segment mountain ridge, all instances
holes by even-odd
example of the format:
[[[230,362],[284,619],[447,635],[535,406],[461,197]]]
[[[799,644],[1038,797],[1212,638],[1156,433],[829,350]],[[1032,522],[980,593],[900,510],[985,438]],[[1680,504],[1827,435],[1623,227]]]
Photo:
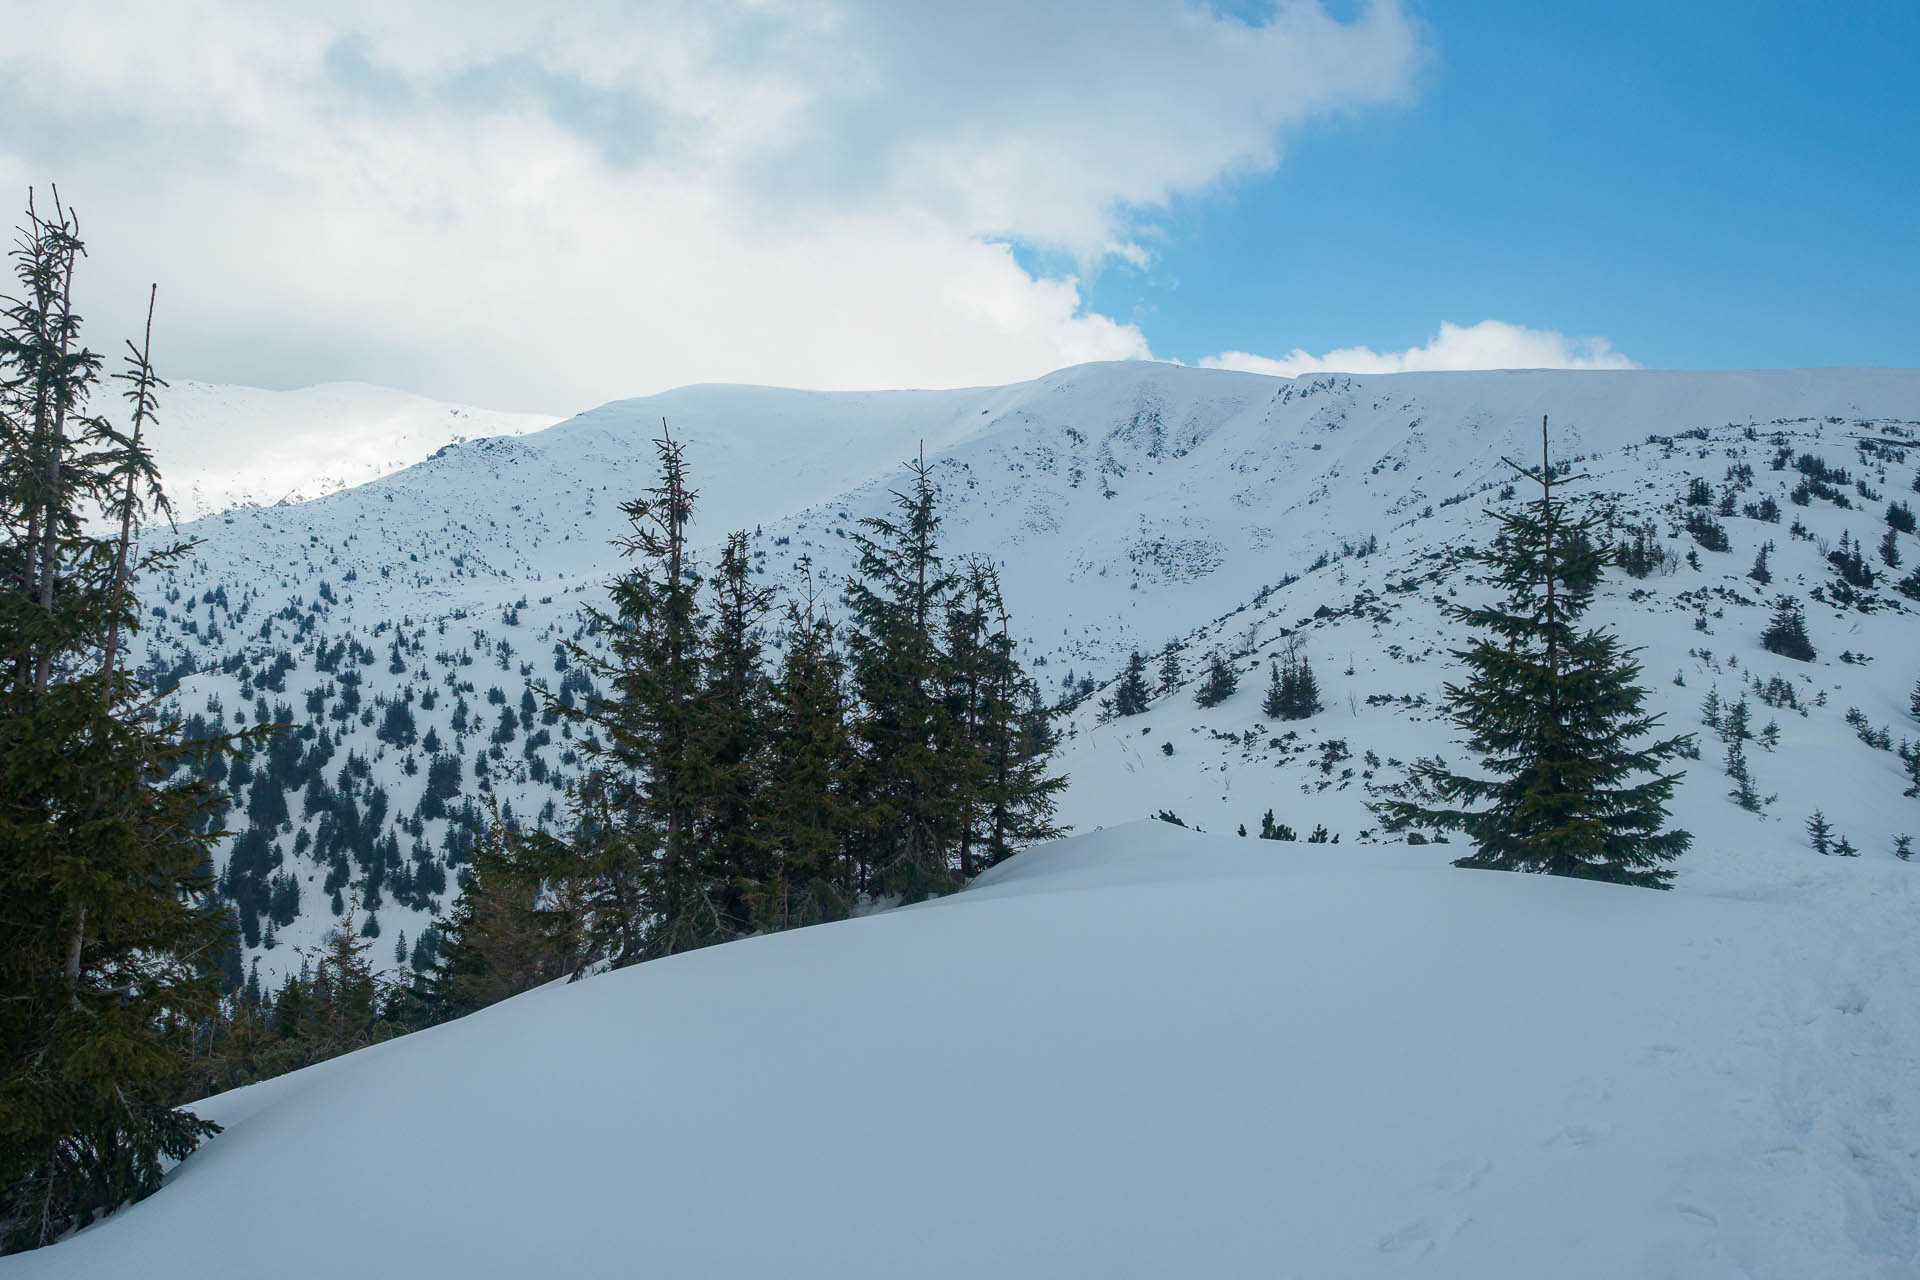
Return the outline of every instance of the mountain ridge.
[[[559,727],[523,713],[510,741],[489,740],[529,686],[560,683],[555,645],[584,640],[580,613],[618,569],[619,505],[650,483],[661,416],[684,443],[701,503],[695,534],[708,549],[730,528],[747,528],[759,580],[789,584],[805,555],[836,610],[858,519],[882,512],[922,439],[942,495],[943,549],[999,561],[1024,659],[1050,696],[1069,701],[1065,814],[1078,829],[1170,808],[1213,829],[1248,823],[1289,795],[1279,821],[1356,837],[1377,826],[1358,802],[1393,771],[1384,765],[1340,787],[1339,769],[1297,777],[1300,743],[1340,742],[1356,758],[1410,732],[1436,750],[1448,741],[1432,712],[1451,639],[1434,598],[1472,587],[1458,549],[1491,536],[1484,512],[1511,476],[1501,457],[1535,458],[1542,412],[1552,415],[1555,455],[1594,473],[1585,490],[1614,510],[1621,531],[1653,518],[1675,566],[1693,543],[1679,521],[1691,477],[1724,489],[1736,463],[1755,471],[1743,501],[1766,489],[1810,534],[1732,517],[1731,549],[1641,583],[1613,574],[1597,615],[1649,647],[1651,680],[1711,678],[1694,625],[1701,601],[1742,616],[1769,599],[1743,577],[1758,538],[1780,542],[1779,577],[1804,595],[1823,579],[1826,549],[1843,533],[1878,536],[1880,504],[1906,492],[1912,463],[1872,457],[1880,502],[1789,504],[1793,468],[1771,471],[1774,437],[1866,476],[1853,433],[1920,432],[1920,371],[1540,371],[1270,376],[1121,361],[1072,368],[1009,387],[877,394],[704,386],[608,404],[538,432],[451,444],[415,465],[301,505],[228,511],[182,530],[203,539],[188,564],[149,585],[148,669],[182,682],[174,703],[183,713],[253,720],[277,707],[337,740],[326,783],[380,809],[385,852],[358,854],[345,881],[373,900],[386,930],[414,944],[458,888],[450,819],[415,821],[426,771],[424,749],[380,737],[387,704],[396,700],[461,763],[460,803],[497,796],[522,820],[558,822],[577,761]],[[1243,691],[1213,717],[1156,703],[1150,756],[1103,723],[1086,687],[1110,680],[1130,649],[1156,650],[1182,644],[1188,677],[1209,650],[1232,653]],[[273,949],[248,947],[270,981],[331,923],[328,863],[314,859],[322,816],[306,811],[307,780],[285,795],[289,814],[253,848],[264,901],[277,876],[305,886]],[[1912,622],[1888,575],[1878,614],[1816,613],[1822,665],[1881,725],[1895,722],[1906,672],[1831,662],[1844,644],[1892,657]],[[1309,642],[1347,733],[1323,718],[1283,751],[1252,713],[1266,664],[1289,632]],[[273,809],[254,781],[236,796],[236,821]],[[1361,698],[1424,697],[1429,709],[1391,716]],[[1263,802],[1238,799],[1268,775],[1290,779]],[[1848,749],[1837,711],[1817,750]],[[439,888],[393,901],[398,874]],[[1719,805],[1711,758],[1693,789]],[[321,658],[350,643],[358,660],[322,671]],[[385,894],[365,893],[374,860],[385,860]],[[1697,693],[1659,695],[1690,717]],[[1741,624],[1739,655],[1755,648],[1756,622]]]

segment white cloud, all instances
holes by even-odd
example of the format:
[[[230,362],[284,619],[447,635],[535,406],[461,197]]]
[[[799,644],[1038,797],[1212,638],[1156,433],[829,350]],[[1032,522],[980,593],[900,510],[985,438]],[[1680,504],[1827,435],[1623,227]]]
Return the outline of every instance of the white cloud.
[[[1343,348],[1318,356],[1299,349],[1275,359],[1234,350],[1200,360],[1202,367],[1224,368],[1287,377],[1313,372],[1380,373],[1415,371],[1556,368],[1560,369],[1629,369],[1639,367],[1628,356],[1614,350],[1604,337],[1568,337],[1559,333],[1486,319],[1470,327],[1443,322],[1437,335],[1426,345],[1398,352],[1376,352],[1366,347]]]
[[[0,117],[27,123],[0,136],[0,175],[56,181],[84,215],[92,256],[84,291],[97,346],[130,329],[149,278],[162,282],[158,358],[177,375],[275,385],[358,377],[491,406],[563,409],[696,380],[760,381],[822,387],[983,384],[1025,377],[1077,360],[1147,355],[1138,329],[1086,311],[1078,282],[1024,271],[1002,242],[1028,243],[1085,264],[1146,261],[1143,232],[1170,199],[1276,166],[1287,133],[1316,116],[1403,99],[1421,51],[1415,25],[1389,0],[1340,23],[1313,2],[1284,3],[1253,25],[1189,0],[985,0],[969,5],[898,4],[896,0],[583,0],[561,7],[497,0],[347,0],[324,6],[239,0],[110,0],[59,6],[0,0]]]

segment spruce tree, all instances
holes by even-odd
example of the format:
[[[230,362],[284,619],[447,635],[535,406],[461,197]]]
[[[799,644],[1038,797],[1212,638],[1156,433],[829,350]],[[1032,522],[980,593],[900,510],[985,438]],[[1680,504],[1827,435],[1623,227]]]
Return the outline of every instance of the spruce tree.
[[[1769,584],[1773,579],[1768,563],[1769,554],[1772,548],[1772,543],[1768,541],[1762,543],[1756,554],[1755,560],[1748,574],[1749,578],[1763,585]]]
[[[0,1251],[44,1244],[157,1187],[166,1161],[185,1157],[216,1125],[171,1107],[187,1064],[189,1029],[213,1014],[230,916],[205,904],[223,794],[188,766],[231,745],[226,737],[184,744],[178,725],[151,714],[151,692],[131,669],[126,650],[139,616],[133,581],[184,550],[138,551],[144,513],[163,502],[144,436],[162,386],[150,363],[151,298],[147,342],[129,350],[130,431],[122,432],[89,408],[103,360],[80,342],[80,318],[71,308],[73,272],[84,252],[76,218],[56,200],[48,216],[30,204],[12,256],[17,293],[0,300],[0,904]]]
[[[1218,651],[1209,656],[1206,672],[1196,692],[1195,701],[1198,706],[1209,709],[1220,705],[1237,690],[1238,675],[1232,666]]]
[[[758,627],[772,606],[773,590],[753,584],[747,536],[743,530],[728,537],[712,581],[711,623],[695,707],[692,778],[695,842],[700,851],[703,878],[728,935],[741,937],[754,929],[753,914],[760,885],[773,876],[754,831],[757,793],[765,773],[764,747],[768,694]]]
[[[317,958],[313,991],[317,1029],[321,1045],[315,1058],[332,1057],[372,1043],[384,985],[367,955],[372,946],[362,926],[356,922],[353,904],[328,934]]]
[[[1729,742],[1743,741],[1752,738],[1750,705],[1744,694],[1726,708],[1720,728],[1723,740]]]
[[[1289,636],[1282,660],[1272,665],[1270,682],[1262,707],[1264,714],[1271,718],[1291,721],[1309,718],[1323,709],[1319,696],[1317,681],[1313,674],[1310,663],[1302,653],[1298,636]]]
[[[572,851],[540,832],[516,841],[495,813],[463,876],[461,892],[453,911],[440,926],[438,953],[430,969],[414,985],[423,1023],[457,1018],[549,981],[579,973],[585,958],[580,883],[569,874]]]
[[[1809,663],[1815,658],[1816,652],[1806,632],[1803,610],[1796,599],[1786,594],[1778,598],[1775,610],[1761,638],[1763,648],[1784,657]]]
[[[661,473],[658,483],[622,506],[630,531],[614,544],[635,563],[610,586],[613,611],[592,610],[590,623],[608,636],[608,658],[578,648],[574,657],[591,673],[598,690],[574,714],[593,730],[586,747],[588,766],[574,797],[578,847],[589,884],[595,946],[620,965],[707,945],[729,935],[703,879],[707,870],[696,843],[700,686],[706,626],[688,534],[697,494],[690,486],[683,449],[664,426],[654,443]]]
[[[851,678],[861,706],[854,725],[860,760],[856,787],[860,809],[859,854],[865,887],[915,900],[955,887],[950,855],[956,815],[949,766],[956,763],[955,734],[939,685],[944,661],[939,632],[955,583],[938,550],[939,519],[932,470],[922,458],[908,465],[912,484],[894,495],[894,515],[863,518],[854,539],[859,563],[845,590],[854,626],[848,637]]]
[[[1297,840],[1297,835],[1293,828],[1285,824],[1276,822],[1273,809],[1268,809],[1263,815],[1258,838],[1265,840],[1292,842]]]
[[[1065,787],[1065,778],[1046,772],[1059,738],[1043,705],[1039,689],[1019,663],[996,568],[989,563],[975,559],[968,567],[967,590],[987,618],[988,627],[982,647],[979,707],[974,718],[975,753],[980,763],[979,781],[962,847],[961,874],[965,879],[1010,857],[1023,845],[1055,837],[1062,831],[1053,821],[1057,793]]]
[[[834,626],[821,610],[814,594],[810,559],[801,558],[805,600],[789,601],[785,624],[785,645],[767,716],[767,778],[759,798],[758,830],[773,877],[761,885],[755,914],[761,929],[774,930],[845,918],[853,912],[858,890],[850,845],[856,812],[850,788],[856,761],[850,726],[845,664],[837,648]]]
[[[1831,826],[1821,810],[1816,809],[1807,824],[1807,831],[1810,843],[1815,850],[1824,855],[1829,853],[1831,848],[1832,832]]]
[[[962,565],[947,606],[940,678],[945,718],[953,733],[945,764],[947,784],[952,790],[954,856],[962,883],[978,870],[976,839],[979,833],[979,814],[985,800],[987,723],[993,718],[990,635],[992,600],[997,594],[997,580],[989,563],[972,557]]]
[[[1311,718],[1323,709],[1317,682],[1309,660],[1301,649],[1298,635],[1288,638],[1283,669],[1285,700],[1287,704],[1286,720],[1296,720]]]
[[[1183,681],[1183,674],[1181,666],[1180,651],[1176,643],[1169,641],[1162,651],[1158,680],[1157,692],[1161,697],[1176,691]]]
[[[1762,807],[1761,797],[1754,787],[1749,766],[1746,760],[1743,737],[1729,736],[1726,746],[1726,774],[1736,784],[1729,795],[1738,806],[1751,812],[1759,812]]]
[[[1137,649],[1130,653],[1127,664],[1116,684],[1110,701],[1113,715],[1123,717],[1141,714],[1147,710],[1151,695],[1145,678],[1146,666],[1145,659]]]
[[[1595,539],[1596,517],[1570,517],[1553,491],[1558,477],[1547,452],[1547,427],[1543,418],[1541,469],[1514,468],[1541,487],[1541,498],[1497,516],[1502,530],[1492,549],[1476,553],[1505,595],[1495,604],[1453,607],[1451,616],[1482,634],[1454,655],[1468,670],[1466,681],[1445,686],[1449,713],[1481,760],[1483,775],[1458,774],[1437,759],[1417,762],[1414,781],[1431,797],[1382,802],[1378,810],[1390,827],[1425,826],[1460,832],[1476,846],[1457,866],[1546,873],[1665,888],[1674,874],[1668,864],[1692,842],[1685,831],[1661,830],[1680,773],[1661,771],[1687,747],[1685,735],[1641,744],[1658,727],[1660,717],[1647,713],[1639,666],[1611,634],[1578,628],[1605,558]]]
[[[1278,660],[1270,662],[1270,680],[1262,702],[1262,714],[1271,719],[1281,719],[1290,718],[1291,700],[1287,681],[1283,677]]]

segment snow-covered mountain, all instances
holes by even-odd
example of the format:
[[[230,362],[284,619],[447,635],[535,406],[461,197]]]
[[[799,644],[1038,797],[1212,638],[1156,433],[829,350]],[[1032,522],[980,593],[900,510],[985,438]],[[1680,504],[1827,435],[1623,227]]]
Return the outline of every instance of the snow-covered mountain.
[[[445,445],[483,437],[525,434],[558,421],[551,415],[507,413],[436,401],[392,389],[357,383],[337,383],[280,391],[181,380],[166,391],[161,413],[148,438],[180,520],[189,520],[229,508],[304,501],[383,476],[420,461]]]
[[[941,487],[945,548],[999,559],[1030,667],[1065,704],[1063,816],[1081,835],[1028,851],[947,900],[691,953],[519,997],[474,1016],[199,1104],[226,1126],[152,1198],[59,1246],[0,1262],[0,1276],[319,1274],[355,1257],[389,1273],[495,1276],[650,1269],[673,1275],[833,1275],[1909,1277],[1920,1273],[1920,1012],[1908,957],[1920,867],[1891,856],[1895,836],[1920,832],[1899,748],[1920,733],[1907,699],[1920,675],[1920,602],[1898,589],[1920,560],[1920,538],[1897,531],[1880,559],[1890,503],[1920,504],[1920,371],[1536,372],[1279,378],[1143,364],[1080,366],[1013,388],[853,395],[705,386],[610,405],[533,434],[453,444],[413,467],[314,501],[203,519],[193,560],[146,587],[151,666],[179,677],[178,709],[230,724],[285,717],[304,727],[229,777],[242,830],[222,863],[261,931],[248,953],[269,983],[331,924],[335,889],[376,906],[382,960],[396,965],[455,891],[463,806],[490,793],[526,821],[554,820],[578,757],[525,693],[579,680],[556,652],[617,566],[618,504],[649,483],[661,419],[688,443],[706,542],[744,526],[767,581],[788,580],[804,555],[832,580],[848,566],[853,522],[881,510],[922,442]],[[1515,460],[1534,461],[1544,412],[1587,500],[1644,547],[1644,577],[1610,571],[1588,616],[1638,646],[1655,709],[1700,738],[1673,816],[1695,836],[1672,893],[1450,869],[1456,847],[1383,836],[1365,803],[1419,755],[1459,752],[1438,707],[1461,636],[1441,610],[1488,590],[1464,549],[1487,542]],[[1141,715],[1107,719],[1099,697],[1130,651],[1172,647],[1182,675]],[[1269,723],[1259,707],[1267,670],[1289,639],[1314,663],[1326,709],[1304,721]],[[1737,807],[1702,700],[1749,701],[1758,811]],[[1758,644],[1775,596],[1803,601],[1817,659],[1794,663]],[[1210,710],[1193,702],[1202,660],[1217,652],[1242,675],[1238,692]],[[1820,857],[1803,832],[1818,807],[1862,856]],[[1873,582],[1844,582],[1829,554],[1858,545]],[[1258,839],[1266,815],[1297,839]],[[1772,582],[1748,575],[1764,545]]]
[[[1894,834],[1920,827],[1894,752],[1868,744],[1912,735],[1904,699],[1916,676],[1914,603],[1892,590],[1894,572],[1849,608],[1815,596],[1842,535],[1876,543],[1888,501],[1913,495],[1912,435],[1920,430],[1920,372],[1838,370],[1736,373],[1524,372],[1275,377],[1129,362],[1084,366],[1004,389],[851,394],[704,385],[605,406],[538,433],[458,443],[407,469],[306,504],[231,511],[185,528],[203,541],[190,564],[147,586],[152,665],[180,678],[179,709],[230,724],[267,717],[303,723],[299,743],[230,776],[244,838],[233,887],[259,928],[248,950],[269,982],[332,922],[335,892],[375,908],[385,960],[399,964],[454,893],[461,807],[493,794],[524,821],[556,821],[578,762],[564,726],[544,721],[527,689],[577,679],[558,652],[615,569],[619,505],[653,480],[652,439],[664,419],[687,444],[707,543],[744,526],[768,581],[788,580],[804,555],[831,581],[849,565],[854,522],[885,507],[905,459],[924,446],[942,490],[945,548],[999,560],[1028,663],[1052,694],[1111,679],[1130,649],[1181,644],[1186,678],[1217,648],[1245,672],[1240,694],[1208,713],[1193,707],[1191,682],[1141,717],[1100,725],[1094,698],[1070,715],[1063,816],[1079,830],[1168,810],[1211,831],[1257,828],[1266,809],[1303,836],[1322,826],[1349,843],[1374,837],[1364,800],[1416,755],[1446,749],[1451,735],[1434,710],[1457,633],[1440,623],[1439,602],[1476,589],[1458,551],[1487,539],[1511,457],[1537,457],[1541,414],[1623,530],[1651,521],[1670,562],[1646,580],[1611,574],[1594,614],[1637,644],[1670,723],[1692,729],[1710,687],[1732,700],[1751,677],[1786,681],[1795,705],[1755,709],[1780,723],[1780,745],[1753,758],[1761,789],[1780,797],[1757,818],[1729,806],[1712,743],[1681,793],[1686,821],[1746,838],[1791,841],[1815,803],[1842,814],[1852,840],[1880,857]],[[1264,674],[1286,632],[1296,632],[1316,666],[1329,710],[1296,726],[1265,725],[1258,711]],[[1706,551],[1681,526],[1692,478],[1747,505],[1773,497],[1782,522],[1726,517],[1729,551]],[[1806,667],[1758,649],[1767,604],[1778,589],[1806,598],[1820,661]],[[1791,502],[1802,452],[1850,472],[1835,501]],[[1776,543],[1770,591],[1745,576],[1762,541]]]

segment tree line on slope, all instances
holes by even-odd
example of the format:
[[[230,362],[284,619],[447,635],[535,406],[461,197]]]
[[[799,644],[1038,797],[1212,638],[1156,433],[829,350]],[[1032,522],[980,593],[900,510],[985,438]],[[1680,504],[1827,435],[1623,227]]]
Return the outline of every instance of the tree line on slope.
[[[1046,772],[1056,738],[1038,689],[1023,669],[994,565],[974,558],[949,569],[939,551],[937,497],[930,466],[917,461],[891,515],[862,522],[857,569],[844,588],[845,621],[833,619],[802,560],[802,592],[780,609],[780,659],[769,665],[764,637],[775,596],[752,582],[744,532],[729,537],[710,576],[696,566],[688,535],[696,504],[679,442],[659,438],[660,483],[626,506],[631,531],[620,546],[633,560],[588,626],[607,646],[568,645],[571,670],[591,673],[580,697],[549,697],[546,709],[578,732],[586,765],[571,794],[571,825],[562,832],[526,828],[495,811],[462,870],[457,906],[421,940],[432,961],[408,984],[379,979],[364,956],[372,944],[352,907],[321,950],[275,991],[250,976],[196,1046],[194,1096],[268,1076],[468,1012],[541,984],[766,932],[845,918],[872,906],[950,892],[1027,844],[1059,833],[1051,818],[1063,779]]]
[[[751,582],[744,532],[728,538],[709,582],[702,582],[687,541],[695,503],[680,444],[665,434],[657,442],[660,483],[625,508],[632,530],[621,546],[636,563],[613,584],[610,609],[593,618],[608,642],[605,656],[577,646],[574,655],[603,690],[564,712],[582,730],[587,768],[575,792],[570,833],[502,831],[492,850],[476,861],[422,997],[436,1017],[465,1011],[511,990],[599,963],[624,965],[763,932],[845,918],[875,901],[913,901],[955,889],[1028,843],[1058,834],[1051,815],[1063,779],[1045,772],[1056,738],[1038,689],[1022,667],[994,565],[976,558],[950,568],[941,556],[933,469],[917,460],[891,514],[861,521],[857,567],[842,592],[847,618],[836,622],[818,596],[803,560],[803,593],[783,608],[784,645],[776,669],[768,672],[761,626],[775,606],[772,592]]]

